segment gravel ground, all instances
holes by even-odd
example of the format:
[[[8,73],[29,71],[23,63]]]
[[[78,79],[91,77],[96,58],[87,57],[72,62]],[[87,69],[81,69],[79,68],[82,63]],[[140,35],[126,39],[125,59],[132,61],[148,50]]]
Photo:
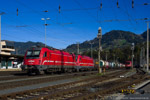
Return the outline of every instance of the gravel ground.
[[[106,100],[150,100],[150,80],[146,80],[148,81],[144,81],[143,83],[137,84],[138,85],[134,87],[136,88],[132,88],[136,90],[136,93],[134,94],[129,94],[125,95],[121,93],[114,94],[110,96],[106,97]]]
[[[146,93],[150,93],[150,81],[149,83],[144,86],[144,87],[139,90],[142,90],[146,92]]]
[[[0,71],[21,71],[21,69],[19,68],[15,69],[0,69]]]
[[[39,84],[26,86],[20,87],[9,89],[4,90],[0,90],[0,95],[12,93],[22,91],[34,89],[41,88],[49,86],[53,86],[54,85],[66,83],[71,82],[77,81],[79,79],[68,79],[64,80],[60,80],[52,82],[43,83]]]
[[[79,78],[75,78],[60,80],[50,82],[42,83],[38,84],[38,83],[34,85],[30,85],[26,86],[18,87],[10,89],[0,90],[0,95],[2,95],[16,92],[28,90],[34,89],[41,88],[49,86],[53,86],[54,85],[67,83],[76,81],[81,80],[87,78],[89,78],[89,76],[83,76]],[[110,71],[112,72],[108,72],[105,74],[109,73],[118,72],[116,71]],[[11,81],[16,81],[17,83],[17,80],[8,80]],[[52,76],[46,76],[49,77],[54,77]],[[60,76],[59,74],[58,76]]]

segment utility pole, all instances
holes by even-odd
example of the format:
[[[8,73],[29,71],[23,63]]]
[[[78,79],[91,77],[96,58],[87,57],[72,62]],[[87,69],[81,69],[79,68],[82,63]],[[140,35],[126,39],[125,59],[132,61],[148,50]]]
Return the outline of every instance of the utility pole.
[[[1,13],[0,15],[0,56],[1,54]],[[0,69],[1,67],[1,55],[0,57]]]
[[[93,58],[93,55],[92,46],[94,43],[95,42],[90,42],[91,46],[91,58]]]
[[[134,43],[132,43],[132,48],[131,46],[132,54],[132,70],[133,68],[133,64],[134,52]]]
[[[18,55],[18,48],[16,48],[16,55]]]
[[[40,19],[45,21],[45,25],[44,23],[45,27],[45,48],[46,46],[46,27],[48,24],[47,25],[46,20],[50,20],[50,18],[42,18]]]
[[[81,54],[79,52],[79,42],[77,42],[77,54]]]
[[[149,72],[149,23],[150,21],[147,21],[147,72]]]
[[[0,15],[0,55],[1,53],[1,15],[5,14],[5,12],[1,12]],[[0,57],[0,69],[1,67],[1,55]]]
[[[114,55],[114,64],[115,62],[115,53]]]
[[[102,73],[102,70],[100,66],[100,57],[101,45],[102,34],[102,30],[101,27],[99,27],[98,32],[97,38],[99,39],[99,46],[98,59],[98,64],[99,62],[98,67],[98,72],[101,73]]]
[[[1,13],[0,15],[0,55],[1,53]]]
[[[1,15],[5,14],[5,12],[1,12],[0,15],[0,55],[1,53]]]
[[[106,62],[107,60],[107,50],[106,52]]]
[[[146,66],[145,66],[147,62],[146,59],[145,53],[145,49],[146,48],[142,47],[140,53],[140,65],[141,67],[146,68]]]

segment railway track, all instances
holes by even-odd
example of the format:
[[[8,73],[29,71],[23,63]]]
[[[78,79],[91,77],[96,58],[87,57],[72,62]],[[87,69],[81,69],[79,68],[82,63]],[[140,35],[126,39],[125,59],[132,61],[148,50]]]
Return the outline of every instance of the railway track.
[[[11,76],[18,75],[21,74],[19,75],[23,74],[21,75],[25,74],[25,72],[19,71],[0,71],[0,77],[3,76]]]
[[[71,91],[81,91],[79,90],[85,88],[90,87],[99,82],[102,82],[107,80],[110,79],[117,77],[119,76],[117,75],[121,75],[126,73],[128,71],[119,71],[121,72],[116,72],[110,73],[106,75],[100,76],[95,75],[95,76],[88,78],[73,82],[66,83],[53,86],[46,87],[37,89],[24,91],[20,92],[14,93],[9,94],[0,96],[0,99],[47,99],[53,97],[55,100],[55,97],[56,97],[63,98],[60,96],[65,96],[64,92],[65,94],[68,90],[68,93],[76,93]],[[57,99],[59,98],[56,98]]]
[[[67,73],[60,75],[56,74],[50,75],[44,75],[40,76],[42,75],[36,76],[26,76],[28,75],[24,76],[25,75],[21,76],[23,75],[19,76],[11,76],[5,77],[7,76],[0,77],[0,90],[12,88],[23,86],[24,86],[42,83],[53,81],[59,80],[76,77],[90,75],[91,73],[91,75],[95,73],[97,73],[97,71],[92,71],[88,72],[79,72],[71,73]],[[110,72],[113,70],[109,70]]]
[[[126,78],[121,79],[114,81],[104,84],[97,85],[96,87],[100,88],[102,89],[100,89],[95,92],[83,91],[85,89],[79,90],[82,92],[77,92],[81,94],[77,96],[74,96],[68,99],[75,100],[90,100],[88,99],[92,100],[99,99],[97,100],[102,99],[104,99],[104,96],[118,92],[122,90],[123,89],[128,89],[128,87],[134,84],[138,84],[138,83],[142,82],[148,78],[150,79],[150,77],[146,75],[141,75],[135,74],[137,75]],[[67,99],[66,97],[65,99]]]
[[[34,78],[32,79],[37,78],[43,78],[49,76],[47,77],[52,76],[60,76],[58,75],[62,76],[61,75],[69,75],[71,74],[69,73],[60,73],[62,74],[60,75],[61,74],[55,73],[57,74],[53,73],[54,74],[49,73],[44,75],[37,75],[27,76],[29,75],[25,72],[17,71],[11,72],[7,71],[9,72],[6,71],[4,72],[0,72],[0,83],[2,83],[6,81],[7,82],[11,82],[11,80],[18,80],[19,82],[19,78],[21,80],[25,79],[26,80],[30,79]],[[118,69],[107,69],[107,71],[120,70]],[[72,74],[74,74],[83,73],[83,72],[73,72],[75,73],[70,73]],[[85,73],[86,73],[85,71],[84,74]]]
[[[72,78],[84,76],[90,75],[89,76],[97,73],[97,71],[92,71],[90,72],[75,73],[70,74],[58,75],[54,76],[56,75],[50,76],[41,76],[28,78],[22,79],[10,80],[0,81],[0,90],[2,90],[12,88],[24,86],[30,85],[43,83],[48,82],[50,82],[58,80],[62,80]]]

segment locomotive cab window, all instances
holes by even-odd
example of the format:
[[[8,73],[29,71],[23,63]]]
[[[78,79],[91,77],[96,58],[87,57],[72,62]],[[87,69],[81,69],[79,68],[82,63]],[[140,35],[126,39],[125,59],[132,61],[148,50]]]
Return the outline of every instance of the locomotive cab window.
[[[27,56],[32,55],[32,51],[28,51],[27,54]]]
[[[45,52],[43,56],[43,57],[47,57],[47,52]]]
[[[27,56],[26,54],[27,58],[32,58],[39,57],[40,53],[40,51],[38,50],[28,50],[27,52]]]
[[[81,58],[78,60],[81,61]]]
[[[78,57],[79,56],[75,55],[75,59],[77,62]]]

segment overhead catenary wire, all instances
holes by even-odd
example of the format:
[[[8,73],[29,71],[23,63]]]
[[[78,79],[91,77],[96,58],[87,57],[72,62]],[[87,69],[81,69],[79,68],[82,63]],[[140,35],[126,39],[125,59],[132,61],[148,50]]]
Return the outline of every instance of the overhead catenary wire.
[[[37,35],[35,35],[33,34],[34,37],[37,36],[39,35],[38,34],[40,35],[42,35],[38,37],[44,36],[43,35],[42,33],[44,33],[38,30],[34,27],[30,26],[29,26],[25,28],[24,28],[27,32],[28,30],[27,34],[32,35],[30,32],[34,33],[38,33]],[[3,18],[8,18],[6,19],[10,20],[14,22],[15,22],[17,21],[12,18],[14,17],[10,17],[7,16]],[[61,42],[62,44],[62,40],[58,39],[54,38],[56,39],[50,39],[54,41]],[[15,38],[19,38],[18,39],[20,38],[12,35],[7,35]],[[18,29],[16,30],[20,31],[18,30],[19,29],[19,25],[18,28],[17,27],[15,26],[13,27],[16,27]],[[68,42],[63,41],[63,43],[67,43]],[[22,21],[18,21],[21,23],[22,23]],[[23,40],[25,39],[20,39]],[[7,13],[6,12],[6,14],[7,14]],[[6,34],[5,33],[5,35],[6,35]]]
[[[74,24],[78,25],[78,24],[71,21],[70,20],[69,18],[63,14],[65,10],[65,8],[63,11],[61,7],[61,14],[59,11],[59,6],[61,6],[61,4],[59,1],[59,5],[57,11],[57,25],[58,23],[61,27],[62,25],[65,30],[70,30],[71,32],[71,34],[77,35],[77,33],[64,26],[65,25]],[[63,17],[68,20],[69,19],[69,23],[68,21],[67,23],[63,22]],[[78,34],[80,38],[80,36],[83,38],[85,38],[84,34]],[[82,9],[70,9],[73,10],[84,10]],[[88,33],[84,31],[82,30],[80,30],[84,33]],[[90,9],[92,8],[87,8]],[[75,40],[78,41],[80,40]],[[60,0],[60,1],[61,1],[62,0]],[[44,4],[45,4],[45,3],[44,2]],[[46,4],[46,6],[47,6],[47,5]],[[66,8],[66,10],[67,10],[67,9]],[[58,20],[59,20],[59,21],[58,22]],[[70,32],[69,31],[69,33],[70,33]]]
[[[93,9],[92,8],[91,6],[91,8],[84,8],[83,5],[81,5],[79,1],[75,0],[78,2],[79,2],[80,8],[78,9],[62,9],[61,7],[61,14],[64,14],[62,12],[66,11],[64,10],[69,11],[74,11],[81,10],[85,10],[85,12],[90,11],[88,10],[92,10],[98,9],[101,7],[94,7],[96,8],[93,7]],[[129,19],[124,19],[126,20],[116,18],[112,20],[102,20],[101,22],[105,21],[108,22],[114,22],[112,21],[116,22],[114,21],[119,22],[129,21],[130,23],[130,21],[133,22],[134,20],[135,19],[130,17],[133,17],[129,15],[131,14],[127,11],[127,13],[126,13]],[[29,10],[31,10],[31,12],[33,12],[42,16],[46,14],[42,13],[45,11],[36,11],[35,9],[30,9],[31,8],[31,7],[24,5],[29,8]],[[32,28],[34,32],[38,31],[37,34],[38,33],[43,33],[41,31],[39,32],[39,31],[36,26],[35,28],[34,26],[32,27],[31,25],[31,28],[29,24],[29,26],[27,25],[29,27],[25,27],[28,29],[26,30],[31,30],[32,32]],[[54,20],[51,22],[55,23],[59,24],[59,25],[64,27],[65,26],[61,23],[56,23],[58,22]],[[97,18],[95,16],[90,18],[94,19],[93,24],[95,21],[95,17],[97,21]],[[57,11],[58,13],[58,8],[57,10],[53,9],[55,10],[52,9],[51,11]],[[74,33],[72,34],[76,34],[76,32],[73,33],[72,31],[71,34]],[[120,4],[119,2],[119,6],[122,6]],[[19,9],[19,14],[21,12]],[[48,10],[48,14],[49,12],[51,10]],[[17,1],[21,2],[18,0],[17,0]],[[130,24],[132,26],[131,22]],[[67,29],[66,26],[65,29]],[[19,24],[18,27],[19,29]],[[73,24],[75,24],[74,22]],[[66,23],[65,25],[67,25]],[[90,14],[91,16],[91,13]],[[63,16],[64,18],[64,15]],[[90,24],[90,21],[89,22]]]
[[[92,15],[86,10],[86,12],[92,19],[93,17],[96,22],[97,22],[97,21],[96,17]],[[76,0],[74,0],[75,3],[81,7],[79,8],[83,8],[84,10],[84,7]]]
[[[27,6],[23,3],[17,0],[16,1],[20,2],[18,3],[29,9],[31,8]],[[33,9],[30,9],[35,13],[36,13],[40,15],[43,15],[44,17],[44,15],[38,12]],[[56,23],[57,24],[62,26],[64,26],[59,23]],[[55,21],[53,20],[51,20],[51,21],[55,23]],[[35,30],[33,27],[31,28]],[[40,34],[42,33],[41,31]]]
[[[55,22],[55,21],[51,19],[52,22],[61,26],[65,26],[63,24]],[[31,8],[27,6],[23,3],[21,2],[20,2],[19,1],[20,4],[28,8],[29,9]],[[31,9],[31,10],[40,15],[44,15],[42,14],[38,12],[33,9]],[[19,0],[17,0],[17,1],[18,1]],[[45,17],[46,16],[44,16],[44,17]],[[72,33],[73,33],[73,32],[72,31]],[[76,34],[76,33],[75,32],[75,34]],[[85,37],[84,36],[84,38],[85,38]]]
[[[136,26],[135,28],[133,23],[134,22],[132,22],[135,17],[133,18],[131,15],[131,13],[130,15],[128,9],[125,5],[124,9],[125,7],[126,11],[122,9],[124,8],[121,8],[121,10],[123,10],[125,12],[130,20],[131,21],[129,21],[134,30],[136,30]],[[137,23],[136,19],[135,21],[134,19],[135,23]],[[126,3],[125,0],[124,3]]]

